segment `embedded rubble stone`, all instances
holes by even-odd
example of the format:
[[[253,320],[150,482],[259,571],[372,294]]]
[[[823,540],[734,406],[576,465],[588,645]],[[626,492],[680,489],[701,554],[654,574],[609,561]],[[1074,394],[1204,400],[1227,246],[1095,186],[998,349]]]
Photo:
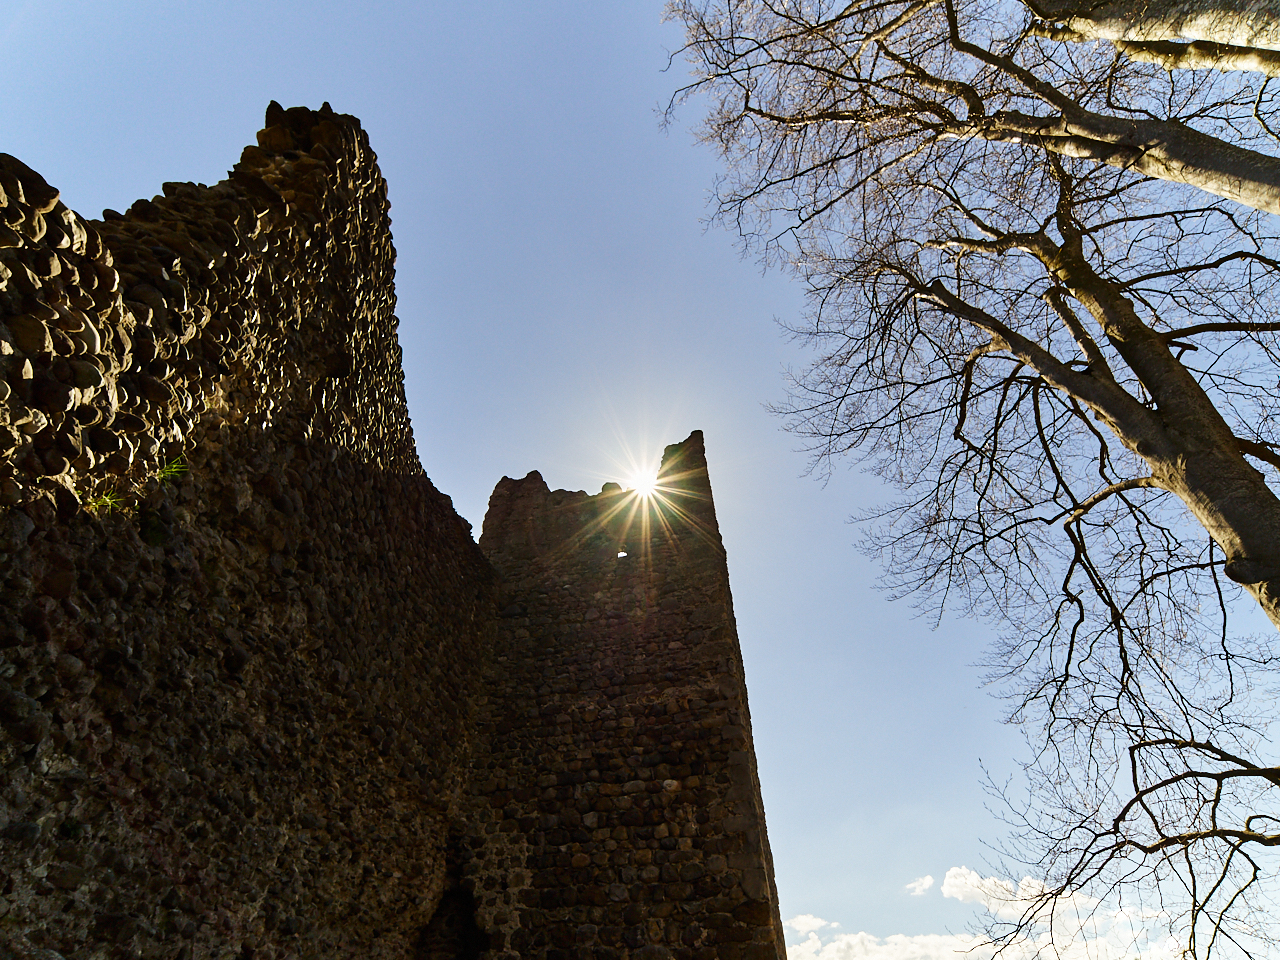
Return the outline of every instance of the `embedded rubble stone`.
[[[352,116],[271,104],[266,127],[221,184],[164,183],[162,194],[91,221],[66,208],[55,188],[18,160],[0,153],[0,790],[0,958],[204,960],[208,958],[638,958],[780,960],[784,955],[727,578],[699,433],[667,451],[669,495],[683,520],[630,528],[619,524],[630,494],[549,492],[538,476],[498,484],[480,544],[420,467],[404,398],[387,190],[366,135]]]

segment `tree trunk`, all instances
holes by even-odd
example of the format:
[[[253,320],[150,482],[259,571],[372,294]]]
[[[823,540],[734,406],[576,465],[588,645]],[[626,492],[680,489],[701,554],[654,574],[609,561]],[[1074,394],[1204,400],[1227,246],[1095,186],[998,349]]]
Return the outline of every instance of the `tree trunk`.
[[[1280,50],[1280,4],[1273,0],[1105,0],[1101,4],[1076,0],[1023,0],[1038,17],[1076,34],[1078,39],[1138,43],[1179,40],[1206,41],[1231,47]]]
[[[1261,475],[1237,451],[1206,447],[1187,435],[1180,436],[1176,425],[1170,425],[1169,432],[1182,442],[1183,450],[1173,460],[1152,456],[1145,457],[1159,483],[1183,501],[1228,557],[1224,572],[1231,579],[1243,585],[1252,594],[1273,624],[1280,630],[1280,501]]]

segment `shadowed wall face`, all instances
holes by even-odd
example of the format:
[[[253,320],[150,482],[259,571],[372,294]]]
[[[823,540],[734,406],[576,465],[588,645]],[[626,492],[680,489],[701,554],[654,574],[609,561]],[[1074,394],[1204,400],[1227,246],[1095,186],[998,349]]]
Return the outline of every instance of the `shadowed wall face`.
[[[773,960],[783,955],[728,584],[699,435],[667,451],[665,506],[640,505],[617,489],[596,497],[549,491],[537,476],[498,484],[481,548],[419,466],[404,400],[386,189],[365,135],[353,117],[272,104],[256,145],[220,185],[165,184],[165,194],[97,222],[80,219],[34,171],[0,154],[0,908],[0,960],[379,958],[566,957]]]
[[[548,490],[539,474],[500,482],[491,500],[480,545],[502,577],[500,640],[477,749],[472,857],[465,865],[498,957],[671,957],[692,960],[769,960],[784,956],[725,560],[714,512],[700,432],[666,450],[656,496],[642,499],[609,485],[599,496]]]

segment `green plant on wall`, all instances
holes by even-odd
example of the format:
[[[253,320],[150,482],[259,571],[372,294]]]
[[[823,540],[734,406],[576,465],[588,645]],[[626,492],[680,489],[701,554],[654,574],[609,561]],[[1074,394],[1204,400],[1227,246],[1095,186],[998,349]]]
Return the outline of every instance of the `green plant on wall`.
[[[163,484],[169,484],[174,482],[190,470],[184,459],[180,457],[172,460],[164,464],[157,473],[157,477]]]
[[[104,489],[100,488],[95,492],[86,491],[81,493],[81,501],[85,509],[98,516],[104,516],[134,505],[130,500],[129,495],[112,486]],[[178,457],[166,462],[157,470],[155,477],[162,485],[170,485],[189,472],[189,467],[184,458]]]
[[[90,512],[100,516],[110,514],[124,505],[124,499],[116,490],[106,490],[85,500],[84,507]]]

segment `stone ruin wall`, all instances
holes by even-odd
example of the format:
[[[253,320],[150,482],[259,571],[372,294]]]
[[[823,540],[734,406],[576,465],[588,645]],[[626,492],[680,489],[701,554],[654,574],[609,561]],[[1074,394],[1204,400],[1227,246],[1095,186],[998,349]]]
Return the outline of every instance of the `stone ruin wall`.
[[[351,117],[272,109],[267,128],[224,183],[208,188],[182,183],[101,223],[80,220],[32,173],[8,158],[0,175],[6,222],[0,338],[5,374],[4,451],[0,633],[0,766],[0,941],[13,953],[44,947],[66,957],[403,956],[428,922],[445,883],[443,850],[464,782],[477,686],[473,654],[492,643],[492,574],[463,525],[418,466],[404,404],[392,298],[393,262],[385,188],[364,135]],[[186,469],[161,480],[156,471],[181,457]]]
[[[0,959],[383,957],[782,957],[727,580],[703,470],[696,483],[708,540],[654,543],[649,568],[561,550],[568,563],[524,565],[519,530],[545,533],[602,500],[503,480],[480,547],[417,461],[403,392],[386,187],[360,124],[348,115],[271,105],[266,126],[226,180],[214,186],[166,183],[164,195],[93,222],[73,214],[35,171],[0,156]]]

